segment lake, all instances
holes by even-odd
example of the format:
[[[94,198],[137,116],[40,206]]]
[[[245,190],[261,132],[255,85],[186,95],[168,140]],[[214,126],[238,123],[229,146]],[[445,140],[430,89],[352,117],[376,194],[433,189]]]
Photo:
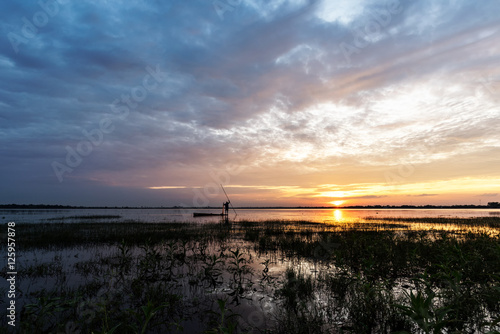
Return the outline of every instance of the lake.
[[[146,222],[150,223],[165,222],[198,222],[217,221],[219,217],[201,217],[193,218],[192,212],[221,213],[221,209],[130,209],[120,208],[118,209],[7,209],[0,210],[0,218],[2,222],[13,221],[17,223],[63,222],[77,222],[86,221],[85,217],[94,216],[116,216],[112,218],[93,219],[92,221],[109,222]],[[368,217],[411,217],[415,218],[424,217],[452,217],[467,218],[500,215],[500,209],[364,209],[288,209],[236,209],[237,215],[231,210],[229,218],[236,221],[249,220],[255,221],[274,220],[302,220],[316,222],[331,222],[359,220]]]

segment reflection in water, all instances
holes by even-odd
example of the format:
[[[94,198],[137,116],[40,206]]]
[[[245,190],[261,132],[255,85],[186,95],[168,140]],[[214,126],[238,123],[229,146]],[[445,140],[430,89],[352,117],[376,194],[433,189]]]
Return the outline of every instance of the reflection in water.
[[[297,309],[306,315],[290,326],[302,326],[302,332],[309,332],[310,323],[322,322],[323,332],[338,333],[345,327],[358,325],[357,310],[382,308],[385,318],[368,317],[383,324],[396,316],[392,303],[412,287],[411,279],[425,271],[429,263],[435,268],[448,268],[439,261],[461,264],[456,272],[474,273],[465,269],[472,263],[478,263],[487,256],[492,258],[482,264],[486,273],[494,271],[500,258],[494,253],[499,241],[492,235],[500,230],[500,217],[485,217],[473,219],[441,218],[352,218],[349,211],[338,209],[328,211],[329,223],[277,220],[263,223],[248,221],[225,224],[100,224],[26,224],[20,232],[27,246],[17,264],[23,273],[16,284],[24,294],[15,302],[21,311],[27,303],[37,305],[42,300],[80,300],[81,296],[89,297],[72,306],[71,312],[58,312],[57,323],[72,323],[74,314],[92,316],[78,324],[80,332],[91,332],[101,328],[100,305],[122,305],[114,309],[109,322],[118,324],[131,314],[142,314],[145,305],[164,305],[166,295],[172,307],[159,309],[156,319],[174,319],[189,333],[208,332],[212,325],[212,315],[219,317],[223,310],[214,307],[220,302],[229,313],[238,314],[240,326],[250,326],[242,332],[260,333],[269,328],[286,328],[275,333],[289,333],[290,319],[297,319]],[[475,309],[484,310],[483,319],[493,318],[479,296],[487,296],[496,291],[483,281],[489,275],[474,275],[467,281],[478,294],[469,299],[478,302]],[[435,277],[443,277],[440,287],[450,287],[447,270]],[[471,252],[457,251],[454,237],[460,240],[465,249],[475,249]],[[82,238],[90,229],[95,239]],[[27,332],[36,332],[26,320]],[[48,236],[54,240],[46,250]],[[166,331],[171,323],[157,329]],[[367,332],[359,327],[354,333]],[[372,233],[392,230],[396,233]],[[386,285],[378,285],[379,281],[390,282]]]
[[[353,221],[369,217],[386,218],[392,217],[421,218],[437,218],[441,217],[460,218],[485,217],[495,215],[500,215],[500,209],[495,210],[491,209],[385,209],[346,209],[342,208],[318,209],[290,209],[286,208],[280,209],[254,209],[236,208],[238,216],[229,218],[239,221],[249,220],[254,221],[279,220],[298,220],[316,222],[331,222],[339,221],[336,214],[341,214],[343,221]],[[193,211],[200,211],[200,209],[120,209],[76,209],[54,210],[0,210],[0,217],[3,222],[12,221],[19,223],[37,223],[42,222],[53,223],[62,222],[69,223],[87,221],[91,218],[95,223],[100,216],[99,221],[104,223],[113,222],[128,222],[132,221],[165,223],[178,222],[217,222],[220,217],[209,217],[193,218]],[[205,209],[200,212],[213,213],[220,213],[220,208],[215,209]],[[116,217],[120,218],[106,219],[103,217]]]
[[[343,218],[342,210],[337,209],[336,211],[335,209],[333,213],[335,220],[340,222]]]

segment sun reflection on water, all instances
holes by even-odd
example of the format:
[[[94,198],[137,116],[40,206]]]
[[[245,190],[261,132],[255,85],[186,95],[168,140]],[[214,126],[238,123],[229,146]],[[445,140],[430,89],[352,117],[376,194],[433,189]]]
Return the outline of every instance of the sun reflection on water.
[[[335,219],[335,220],[339,222],[343,220],[343,215],[342,210],[336,209],[335,211],[334,209],[333,215]]]

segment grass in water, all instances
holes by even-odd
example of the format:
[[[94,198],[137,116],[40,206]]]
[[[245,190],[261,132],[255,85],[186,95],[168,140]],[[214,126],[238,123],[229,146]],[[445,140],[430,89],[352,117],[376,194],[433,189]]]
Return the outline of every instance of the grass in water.
[[[472,219],[448,218],[408,218],[376,219],[347,223],[322,224],[297,221],[236,222],[231,224],[159,223],[99,223],[95,222],[22,224],[16,225],[16,234],[22,237],[22,247],[18,255],[18,321],[17,332],[62,333],[70,332],[89,333],[466,333],[499,333],[500,327],[500,216]],[[1,326],[6,329],[6,312],[2,310]],[[6,294],[2,291],[0,302],[5,303]]]

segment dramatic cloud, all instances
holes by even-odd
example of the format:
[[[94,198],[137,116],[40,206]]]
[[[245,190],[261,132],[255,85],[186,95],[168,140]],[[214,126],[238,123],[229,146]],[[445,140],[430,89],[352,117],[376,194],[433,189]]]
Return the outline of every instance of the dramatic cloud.
[[[447,0],[443,1],[364,0],[348,1],[313,0],[169,1],[7,1],[2,5],[0,32],[4,37],[0,47],[0,180],[2,184],[1,202],[97,205],[192,205],[196,202],[218,204],[222,196],[209,188],[220,183],[227,184],[237,205],[328,205],[342,197],[346,204],[444,204],[476,203],[478,196],[497,201],[500,184],[500,67],[500,3],[496,1]]]

